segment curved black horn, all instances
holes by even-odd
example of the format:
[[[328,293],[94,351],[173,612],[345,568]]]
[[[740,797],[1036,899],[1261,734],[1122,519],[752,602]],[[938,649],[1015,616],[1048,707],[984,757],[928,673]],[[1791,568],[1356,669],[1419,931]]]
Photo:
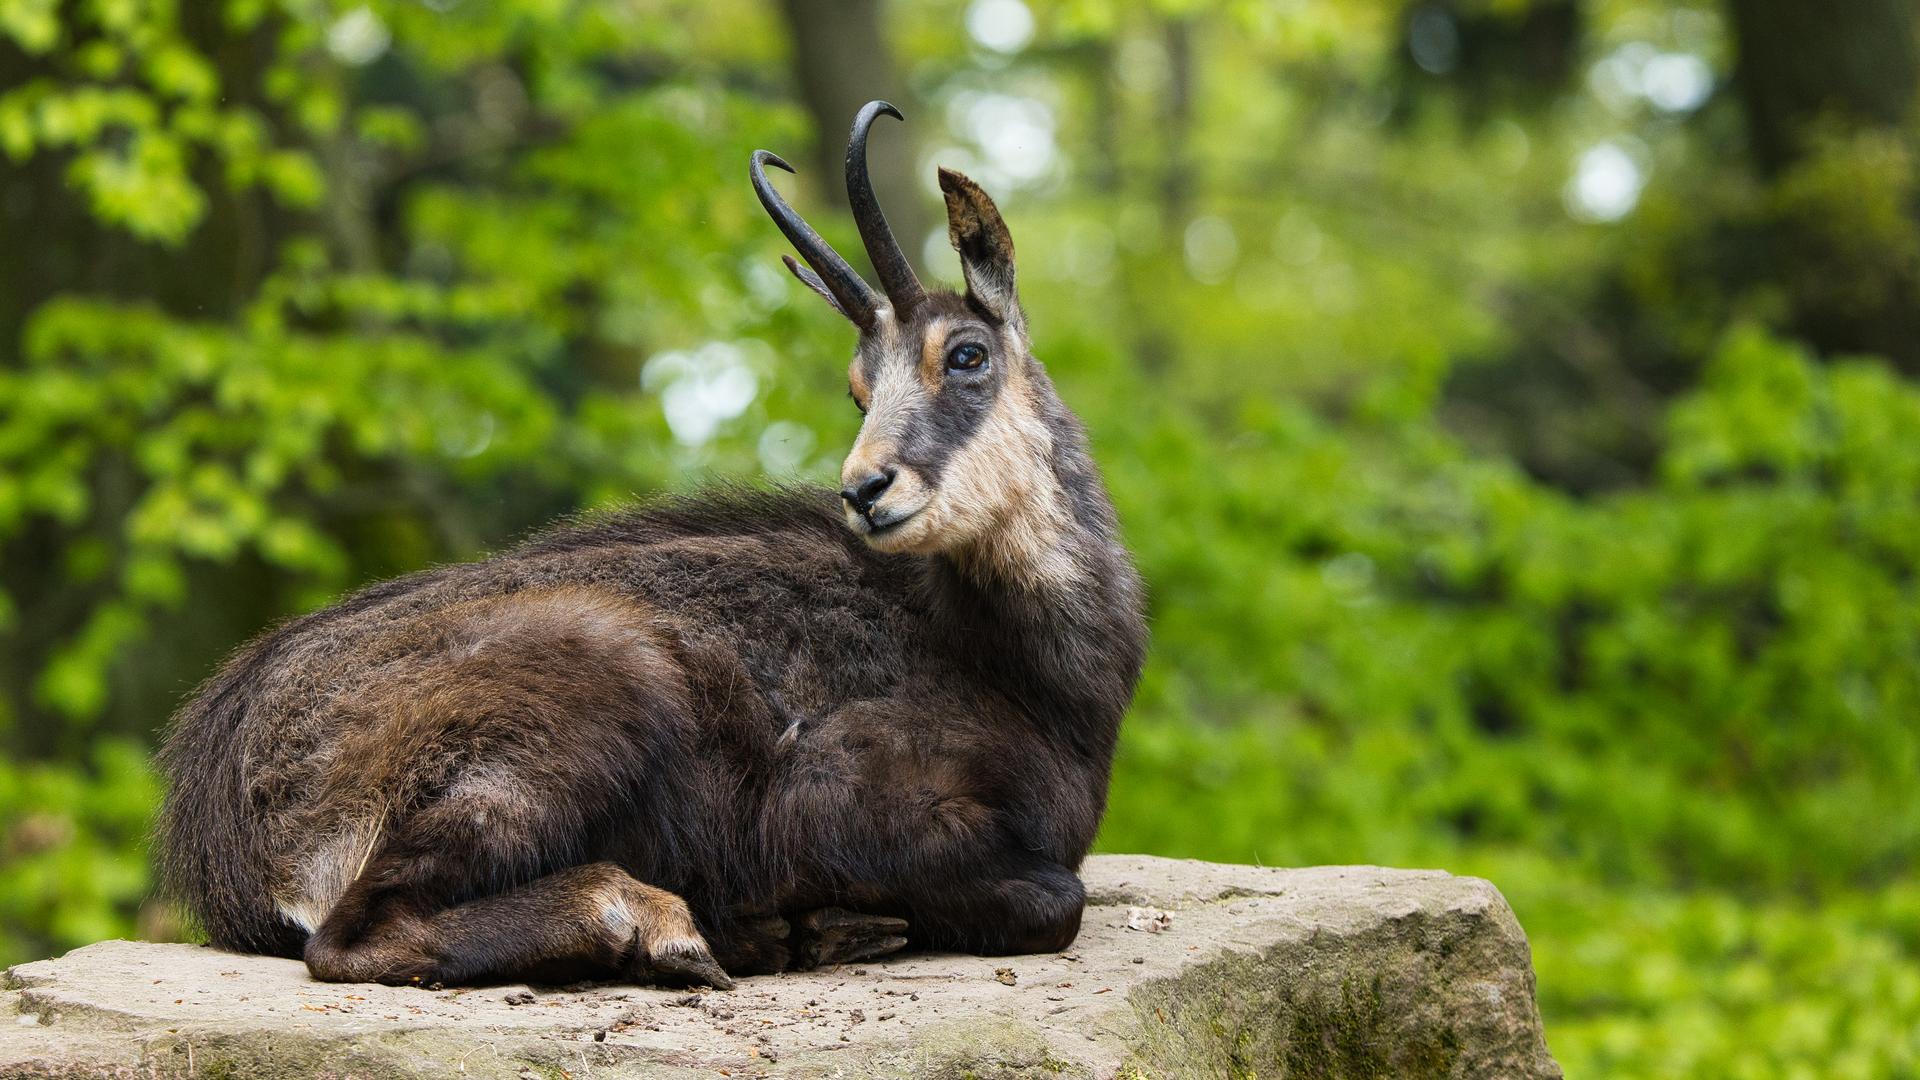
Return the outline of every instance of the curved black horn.
[[[756,150],[751,157],[750,170],[752,185],[763,206],[783,233],[817,274],[845,313],[863,329],[870,328],[881,302],[872,289],[830,245],[790,207],[773,187],[764,170],[767,164],[791,173],[795,171],[788,163],[770,151]]]
[[[851,209],[865,248],[885,291],[897,314],[903,317],[922,298],[923,290],[907,258],[890,229],[871,185],[867,161],[867,143],[869,131],[876,118],[883,114],[904,121],[902,114],[888,102],[877,100],[868,103],[859,112],[853,124],[846,159],[846,184]]]

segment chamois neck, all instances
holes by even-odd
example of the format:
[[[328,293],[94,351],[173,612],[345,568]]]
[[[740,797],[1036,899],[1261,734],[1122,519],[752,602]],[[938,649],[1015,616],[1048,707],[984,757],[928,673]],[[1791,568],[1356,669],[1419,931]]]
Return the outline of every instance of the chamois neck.
[[[996,535],[971,550],[929,559],[928,580],[967,652],[986,656],[1007,689],[1067,727],[1090,753],[1110,755],[1119,720],[1129,704],[1144,660],[1146,639],[1142,584],[1131,558],[1120,541],[1116,516],[1099,474],[1089,454],[1084,429],[1047,386],[1045,422],[1054,434],[1050,466],[1054,482],[1049,502],[1023,508],[1024,519],[1005,523]]]
[[[1108,572],[1121,568],[1130,583],[1134,577],[1131,560],[1119,542],[1116,515],[1091,455],[1084,426],[1059,398],[1043,368],[1031,361],[1022,376],[1033,410],[1011,423],[1026,430],[1022,448],[1033,453],[1034,469],[1007,469],[1005,478],[1017,481],[1022,487],[1005,500],[1006,510],[972,543],[941,555],[959,574],[987,592],[1047,596],[1084,590]]]

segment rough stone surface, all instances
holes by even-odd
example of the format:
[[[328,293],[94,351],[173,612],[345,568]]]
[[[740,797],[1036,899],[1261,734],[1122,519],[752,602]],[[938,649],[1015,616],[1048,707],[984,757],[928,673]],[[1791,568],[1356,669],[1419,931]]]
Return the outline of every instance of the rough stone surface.
[[[1488,882],[1436,872],[1343,867],[1285,870],[1109,855],[1083,867],[1091,899],[1080,938],[1068,953],[998,958],[920,954],[818,972],[745,979],[734,993],[696,993],[614,985],[558,989],[511,986],[437,991],[311,982],[299,962],[228,954],[204,947],[109,941],[8,970],[0,1000],[0,1077],[814,1077],[1084,1077],[1559,1078],[1542,1038],[1528,945],[1506,902]]]

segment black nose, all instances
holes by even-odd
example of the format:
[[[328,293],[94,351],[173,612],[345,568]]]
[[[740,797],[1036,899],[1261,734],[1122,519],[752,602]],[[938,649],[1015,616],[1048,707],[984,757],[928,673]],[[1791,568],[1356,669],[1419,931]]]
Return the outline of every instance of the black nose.
[[[875,504],[884,494],[896,477],[898,471],[891,466],[871,473],[856,484],[842,489],[841,494],[843,499],[859,513],[868,515]]]

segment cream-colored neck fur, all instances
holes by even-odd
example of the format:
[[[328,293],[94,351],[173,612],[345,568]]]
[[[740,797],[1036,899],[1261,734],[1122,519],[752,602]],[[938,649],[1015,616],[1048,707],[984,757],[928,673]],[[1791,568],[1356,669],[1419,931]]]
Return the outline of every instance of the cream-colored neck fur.
[[[967,540],[947,551],[957,568],[981,585],[1016,586],[1034,590],[1072,586],[1086,571],[1070,548],[1077,526],[1054,466],[1055,441],[1038,408],[1038,391],[1022,372],[1007,387],[1000,402],[973,437],[965,454],[967,461],[949,470],[948,490],[942,491],[962,520],[970,518],[976,523]]]

